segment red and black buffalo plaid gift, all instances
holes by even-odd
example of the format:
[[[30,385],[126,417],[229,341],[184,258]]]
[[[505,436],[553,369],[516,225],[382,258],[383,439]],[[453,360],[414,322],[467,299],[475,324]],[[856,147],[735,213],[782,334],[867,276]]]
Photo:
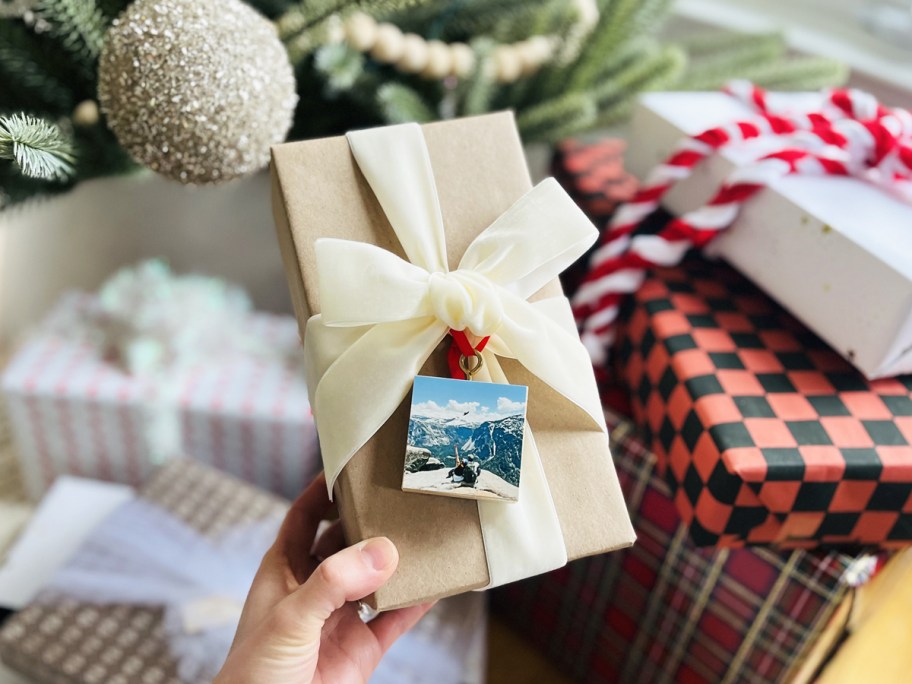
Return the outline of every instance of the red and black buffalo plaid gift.
[[[631,393],[634,416],[646,433],[671,485],[676,505],[697,545],[739,546],[748,543],[773,543],[786,547],[808,547],[825,544],[900,545],[912,541],[912,376],[869,381],[748,281],[725,265],[691,257],[681,267],[655,270],[633,298],[631,310],[620,332],[615,362]]]
[[[622,139],[608,138],[592,144],[573,140],[565,141],[557,145],[551,163],[551,173],[586,214],[600,230],[607,224],[619,204],[629,200],[635,194],[638,184],[636,178],[624,169],[623,155],[626,145]],[[588,268],[589,254],[597,248],[595,244],[588,254],[560,275],[566,295],[570,296],[576,291]]]
[[[492,607],[499,617],[516,629],[574,679],[585,683],[716,684],[784,682],[799,664],[849,590],[842,579],[855,557],[835,552],[805,551],[778,552],[768,549],[703,549],[695,547],[680,519],[663,478],[656,471],[656,460],[626,422],[614,426],[611,433],[612,452],[638,538],[634,547],[611,554],[576,561],[554,572],[491,591]]]

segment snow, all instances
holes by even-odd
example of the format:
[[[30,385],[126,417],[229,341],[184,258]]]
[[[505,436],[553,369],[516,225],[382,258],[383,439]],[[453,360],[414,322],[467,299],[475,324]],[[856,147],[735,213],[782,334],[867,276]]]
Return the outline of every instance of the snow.
[[[481,471],[475,487],[460,486],[449,481],[447,477],[448,469],[444,468],[439,470],[423,471],[412,473],[406,472],[403,479],[403,490],[431,494],[450,496],[462,498],[516,501],[520,490],[496,475],[486,470]]]

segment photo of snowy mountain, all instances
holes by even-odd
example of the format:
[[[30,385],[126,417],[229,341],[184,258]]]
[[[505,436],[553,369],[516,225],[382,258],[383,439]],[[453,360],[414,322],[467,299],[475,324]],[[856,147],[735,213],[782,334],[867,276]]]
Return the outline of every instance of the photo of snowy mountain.
[[[518,497],[527,393],[527,387],[419,376],[414,383],[403,482],[403,490],[460,497],[515,501]]]

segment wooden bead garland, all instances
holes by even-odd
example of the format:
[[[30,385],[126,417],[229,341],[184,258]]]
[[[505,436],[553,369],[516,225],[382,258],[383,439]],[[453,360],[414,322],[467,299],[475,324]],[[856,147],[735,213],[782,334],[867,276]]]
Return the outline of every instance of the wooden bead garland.
[[[447,43],[437,40],[428,40],[414,33],[404,34],[396,25],[386,22],[379,23],[365,13],[357,12],[345,19],[340,38],[357,51],[367,53],[378,62],[392,65],[403,73],[416,74],[430,80],[440,80],[449,76],[468,77],[475,68],[476,56],[471,47],[462,42]],[[511,83],[536,72],[555,56],[561,40],[555,36],[536,35],[522,41],[497,46],[492,53],[490,76],[501,83]],[[597,22],[598,10],[594,0],[576,0],[584,29],[591,28],[593,11]]]

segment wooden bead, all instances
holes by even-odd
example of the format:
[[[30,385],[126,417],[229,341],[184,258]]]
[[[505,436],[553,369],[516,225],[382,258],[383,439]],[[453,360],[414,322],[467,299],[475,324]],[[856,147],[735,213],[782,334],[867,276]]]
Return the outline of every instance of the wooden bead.
[[[464,43],[456,42],[449,45],[452,68],[451,71],[452,75],[461,78],[468,78],[472,73],[475,66],[475,55],[471,47]]]
[[[522,75],[529,75],[539,70],[552,56],[552,45],[548,38],[541,36],[535,36],[514,46],[521,62]]]
[[[403,54],[404,50],[404,37],[400,29],[394,25],[389,23],[383,23],[378,26],[376,40],[371,50],[371,54],[377,61],[393,64],[399,61]]]
[[[99,108],[97,103],[93,100],[90,99],[80,102],[75,108],[72,115],[73,123],[78,126],[83,127],[90,127],[96,125],[100,118]]]
[[[370,50],[374,45],[377,38],[378,26],[375,20],[367,14],[361,13],[357,13],[349,17],[345,23],[344,28],[346,41],[356,50],[362,52]]]
[[[421,74],[429,79],[441,79],[450,74],[452,67],[452,61],[451,52],[448,46],[444,43],[438,40],[427,41],[428,57],[427,65]]]
[[[428,45],[424,38],[416,34],[408,33],[403,36],[403,53],[396,65],[398,69],[406,73],[421,73],[427,67],[428,61]]]
[[[520,76],[522,72],[522,64],[518,52],[513,46],[505,45],[496,48],[493,53],[493,60],[496,79],[502,83],[510,83],[516,81]]]

